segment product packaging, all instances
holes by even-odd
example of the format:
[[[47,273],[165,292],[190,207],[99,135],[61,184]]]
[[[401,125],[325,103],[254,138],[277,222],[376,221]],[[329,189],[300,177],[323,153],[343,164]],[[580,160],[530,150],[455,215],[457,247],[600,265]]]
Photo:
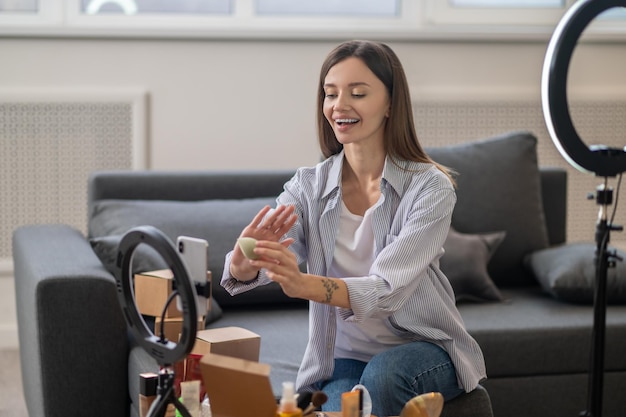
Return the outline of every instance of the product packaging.
[[[192,380],[190,381],[185,381],[181,383],[181,396],[180,401],[185,407],[189,413],[191,417],[201,417],[200,400],[200,387],[201,381],[197,380]]]
[[[156,317],[160,317],[166,302],[174,287],[173,272],[169,269],[163,269],[135,274],[134,279],[134,287],[135,301],[138,311],[144,315]],[[165,314],[166,318],[182,317],[182,313],[177,307],[175,299],[169,305]],[[206,310],[209,311],[211,307],[211,296],[207,300]],[[210,271],[207,271],[207,281],[210,286],[211,276]],[[199,315],[205,315],[207,312],[198,312]]]
[[[158,376],[156,373],[140,373],[139,394],[139,417],[146,417],[151,406],[157,396]],[[166,410],[164,417],[175,417],[176,412],[174,404],[168,404]]]
[[[182,317],[175,317],[173,318],[166,318],[163,322],[163,328],[164,334],[167,339],[171,341],[176,342],[180,339],[180,334],[182,333],[183,319]],[[161,328],[160,330],[161,322],[161,318],[157,316],[155,319],[155,323],[154,334],[158,337],[160,336]],[[205,321],[204,317],[199,317],[197,324],[197,330],[202,331],[205,326]]]
[[[303,412],[297,405],[294,383],[286,380],[283,384],[282,396],[279,405],[277,413],[277,417],[303,417]]]
[[[202,378],[211,406],[212,417],[276,417],[277,409],[276,400],[273,393],[269,377],[270,373],[270,366],[262,363],[213,353],[208,353],[203,356],[200,362]]]
[[[234,357],[251,361],[258,361],[260,352],[260,336],[253,332],[243,328],[237,327],[225,327],[202,330],[198,332],[195,344],[191,353],[196,354],[203,355],[211,353]]]
[[[342,417],[360,417],[360,406],[361,392],[357,390],[351,391],[342,393],[341,400]]]
[[[139,394],[139,413],[140,417],[146,417],[148,413],[149,408],[156,397],[157,386],[158,382],[158,375],[155,373],[140,373]]]
[[[200,366],[200,362],[202,355],[190,353],[187,357],[185,361],[185,374],[184,381],[200,381],[199,394],[199,401],[205,397],[206,393],[202,379],[201,371]]]

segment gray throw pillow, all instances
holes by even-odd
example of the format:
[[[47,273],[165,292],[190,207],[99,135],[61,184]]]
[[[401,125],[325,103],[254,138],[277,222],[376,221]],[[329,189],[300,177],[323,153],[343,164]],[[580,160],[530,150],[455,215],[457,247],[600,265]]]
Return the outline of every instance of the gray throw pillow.
[[[137,200],[101,200],[95,203],[89,219],[89,238],[117,235],[122,236],[131,228],[143,225],[151,225],[160,230],[174,242],[178,236],[183,235],[205,239],[209,242],[209,267],[216,281],[212,288],[214,299],[223,307],[234,305],[305,303],[304,300],[287,297],[277,283],[271,283],[232,297],[219,284],[223,271],[225,254],[231,251],[242,230],[265,205],[275,206],[275,198],[263,198],[185,201]]]
[[[454,290],[457,301],[472,301],[476,302],[491,301],[502,301],[503,297],[499,290],[492,280],[487,270],[487,264],[505,237],[506,232],[498,232],[486,234],[461,234],[451,227],[444,245],[445,253],[440,260],[440,268],[448,278]]]
[[[109,272],[114,273],[117,260],[117,252],[119,244],[123,235],[112,235],[93,238],[89,240],[92,248],[98,256],[105,267]],[[156,250],[149,246],[144,244],[139,244],[136,249],[133,256],[131,268],[133,274],[137,273],[164,269],[168,267],[166,263],[161,257]]]
[[[499,286],[511,286],[537,283],[523,268],[523,257],[529,253],[548,247],[548,236],[542,201],[540,177],[536,150],[537,138],[526,132],[513,132],[496,137],[458,145],[438,148],[427,148],[427,153],[436,161],[456,171],[457,189],[457,201],[452,218],[452,227],[463,233],[475,234],[488,233],[495,231],[506,231],[506,237],[489,264],[489,271],[495,283]]]
[[[558,299],[574,303],[587,304],[593,304],[596,272],[596,264],[595,259],[596,245],[592,243],[580,243],[566,244],[538,251],[528,255],[525,260],[525,264],[536,277],[545,291]],[[615,267],[607,269],[607,302],[611,304],[621,304],[626,303],[626,261],[617,261]],[[626,253],[621,250],[616,250],[619,257],[626,260]]]

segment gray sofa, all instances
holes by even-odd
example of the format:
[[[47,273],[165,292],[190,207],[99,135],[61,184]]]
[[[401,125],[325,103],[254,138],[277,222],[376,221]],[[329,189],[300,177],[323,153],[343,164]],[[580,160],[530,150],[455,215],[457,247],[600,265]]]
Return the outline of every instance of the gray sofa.
[[[242,326],[261,335],[261,361],[272,365],[271,382],[277,395],[282,381],[293,380],[308,337],[307,303],[285,297],[277,286],[262,287],[236,297],[229,296],[218,284],[223,268],[223,259],[243,226],[262,205],[271,203],[293,172],[276,171],[183,172],[95,172],[89,179],[89,236],[65,225],[31,225],[18,228],[13,235],[13,249],[21,362],[25,398],[30,416],[137,416],[138,373],[156,369],[155,361],[129,339],[117,300],[111,266],[115,259],[117,242],[130,227],[151,223],[173,239],[180,235],[203,237],[209,241],[209,264],[214,275],[213,306],[207,327]],[[495,417],[538,416],[573,416],[586,409],[587,377],[592,319],[591,282],[586,271],[593,256],[593,243],[566,244],[566,171],[556,168],[537,167],[536,138],[527,132],[515,132],[462,145],[428,149],[432,158],[458,172],[458,200],[441,264],[453,284],[467,328],[483,349],[489,377],[480,389],[446,405],[444,416],[490,416],[489,396]],[[624,273],[621,265],[610,277],[611,304],[608,308],[604,416],[623,416],[626,384],[626,309],[622,281],[613,275]],[[138,269],[157,268],[162,261],[146,251],[133,265]]]

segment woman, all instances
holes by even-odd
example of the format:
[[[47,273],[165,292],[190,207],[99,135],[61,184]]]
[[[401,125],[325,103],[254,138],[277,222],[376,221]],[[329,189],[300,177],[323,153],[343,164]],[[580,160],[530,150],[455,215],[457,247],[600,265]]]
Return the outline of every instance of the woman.
[[[446,401],[474,389],[485,376],[484,360],[478,345],[465,330],[450,284],[438,266],[456,198],[450,174],[426,155],[416,138],[406,77],[395,53],[387,45],[365,41],[350,41],[340,45],[329,54],[321,69],[318,99],[318,128],[321,149],[326,159],[313,168],[301,168],[286,185],[275,210],[265,206],[240,235],[257,239],[256,260],[247,260],[237,246],[227,257],[222,285],[233,295],[272,281],[278,282],[287,296],[310,300],[309,341],[296,381],[300,391],[323,390],[329,397],[324,410],[341,410],[341,394],[361,382],[371,394],[374,415],[397,415],[408,400],[424,392],[441,391]],[[300,272],[298,264],[307,261],[307,273]]]

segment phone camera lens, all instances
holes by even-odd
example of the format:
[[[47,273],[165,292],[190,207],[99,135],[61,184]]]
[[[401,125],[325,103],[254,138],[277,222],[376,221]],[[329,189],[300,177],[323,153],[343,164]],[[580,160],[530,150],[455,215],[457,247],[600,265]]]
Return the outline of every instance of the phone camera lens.
[[[184,250],[184,246],[183,242],[179,242],[179,251],[181,254]]]

